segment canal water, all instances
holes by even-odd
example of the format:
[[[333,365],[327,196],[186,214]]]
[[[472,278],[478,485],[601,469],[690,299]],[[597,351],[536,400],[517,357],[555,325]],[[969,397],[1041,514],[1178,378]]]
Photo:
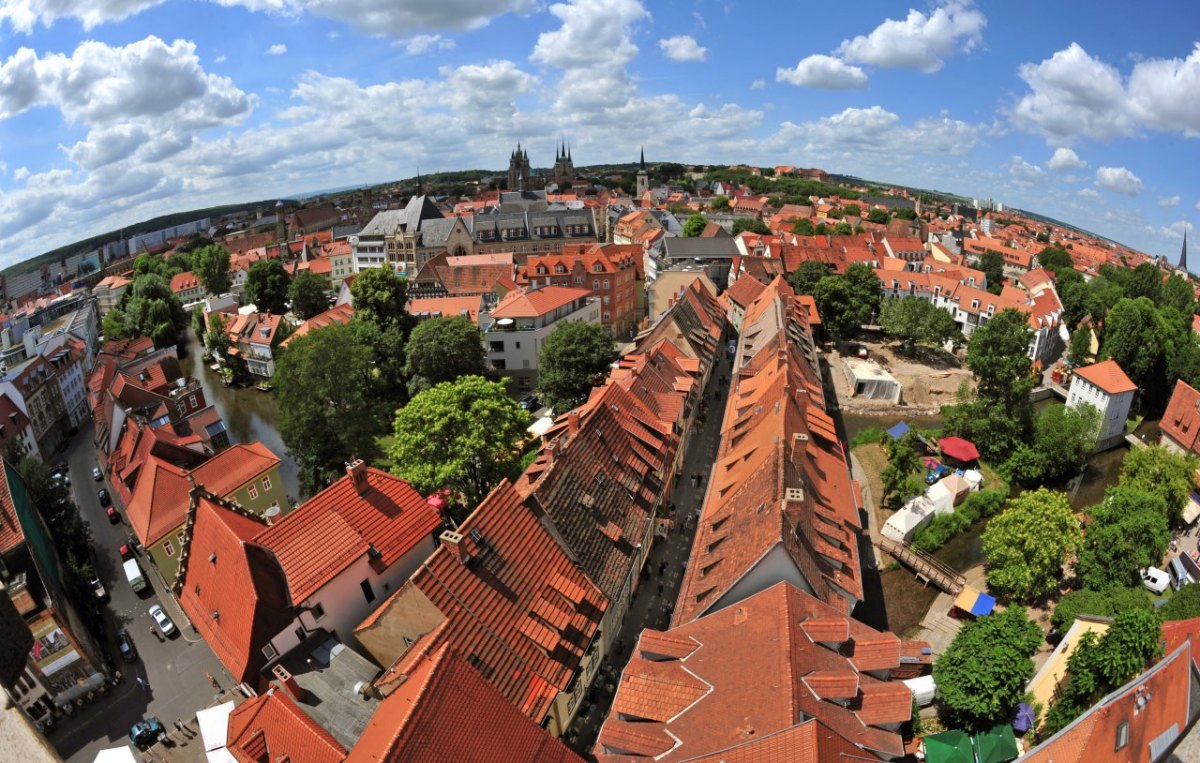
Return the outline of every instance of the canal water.
[[[253,387],[226,387],[218,374],[205,366],[202,355],[202,350],[193,333],[189,330],[185,357],[179,358],[184,370],[201,383],[207,402],[216,406],[224,421],[232,442],[241,443],[260,441],[281,459],[280,471],[288,497],[298,500],[305,498],[300,491],[297,465],[288,455],[278,430],[279,410],[274,393],[260,391]]]

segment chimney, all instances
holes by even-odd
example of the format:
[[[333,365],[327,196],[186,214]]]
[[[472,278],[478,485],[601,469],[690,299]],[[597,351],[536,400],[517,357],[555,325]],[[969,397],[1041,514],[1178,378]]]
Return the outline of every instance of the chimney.
[[[580,428],[580,417],[578,411],[572,409],[567,415],[568,434],[573,438],[578,435]]]
[[[290,672],[282,664],[278,664],[272,667],[273,674],[280,683],[285,691],[297,702],[302,702],[306,696],[306,691],[296,681]]]
[[[465,565],[470,561],[471,555],[465,544],[463,534],[449,530],[444,530],[439,537],[440,544],[454,554],[460,563]]]
[[[347,473],[350,478],[351,482],[359,496],[364,496],[370,489],[368,481],[367,468],[362,459],[357,459],[347,465]]]

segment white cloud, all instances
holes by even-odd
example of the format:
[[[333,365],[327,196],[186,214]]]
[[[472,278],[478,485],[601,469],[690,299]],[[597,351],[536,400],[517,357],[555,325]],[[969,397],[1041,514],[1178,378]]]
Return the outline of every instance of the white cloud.
[[[277,43],[272,45],[267,49],[266,54],[272,56],[279,56],[285,54],[287,51],[287,44]]]
[[[1096,172],[1096,185],[1112,192],[1133,197],[1141,193],[1143,186],[1142,180],[1125,167],[1116,167],[1100,166]]]
[[[485,26],[492,18],[511,13],[528,13],[538,8],[535,0],[213,0],[222,6],[241,6],[253,11],[295,16],[304,13],[348,23],[364,34],[388,36],[400,39],[408,39],[418,32],[426,30],[468,30]]]
[[[1045,179],[1045,173],[1040,166],[1029,163],[1019,156],[1013,156],[1008,165],[1008,172],[1010,177],[1016,182],[1024,184],[1031,184]]]
[[[104,23],[118,21],[160,4],[162,0],[0,0],[0,26],[6,21],[14,30],[30,35],[38,23],[48,28],[60,19],[74,19],[80,22],[86,31]]]
[[[765,79],[759,78],[753,80],[750,86],[751,91],[755,91],[762,90],[766,88],[766,83]]]
[[[1190,223],[1184,220],[1180,220],[1165,226],[1160,227],[1157,232],[1161,236],[1166,238],[1179,240],[1183,238],[1185,231],[1190,233],[1192,226]]]
[[[777,133],[766,141],[766,147],[781,151],[802,150],[827,163],[837,160],[861,164],[864,157],[891,157],[903,155],[960,156],[967,154],[978,143],[980,134],[987,128],[980,125],[972,125],[946,117],[921,119],[905,125],[898,115],[877,105],[866,109],[848,108],[836,114],[801,124],[785,122]]]
[[[672,61],[681,62],[700,62],[706,60],[709,51],[700,45],[693,37],[686,35],[677,35],[659,40],[659,46],[664,56]]]
[[[983,14],[974,8],[969,0],[948,0],[927,15],[911,8],[905,20],[887,19],[869,34],[843,41],[835,52],[848,62],[878,66],[885,68],[907,68],[929,73],[938,71],[944,64],[944,59],[960,52],[969,52],[982,42],[982,31],[987,22]]]
[[[1136,61],[1127,82],[1115,67],[1090,55],[1076,42],[1037,64],[1026,63],[1019,66],[1018,73],[1031,89],[1013,107],[1010,118],[1017,127],[1042,134],[1052,143],[1065,143],[1081,136],[1103,141],[1135,136],[1143,129],[1182,133],[1188,137],[1200,137],[1200,101],[1193,96],[1200,90],[1200,42],[1186,59],[1147,59]]]
[[[405,51],[411,55],[419,55],[428,52],[454,49],[455,41],[438,34],[419,34],[405,41]]]
[[[530,57],[534,62],[560,68],[571,68],[601,64],[622,66],[632,60],[638,49],[629,36],[632,23],[649,18],[649,14],[638,0],[570,0],[570,3],[557,3],[549,7],[550,13],[560,19],[562,23],[559,29],[541,33]]]
[[[214,58],[214,63],[224,63],[227,59],[227,55],[221,54]]]
[[[1179,195],[1174,196],[1166,197],[1160,197],[1157,201],[1158,206],[1165,209],[1168,209],[1176,207],[1183,201]]]
[[[866,88],[868,83],[866,73],[859,67],[849,65],[837,58],[825,55],[815,54],[802,59],[794,68],[777,68],[776,80],[800,86],[828,89],[859,89]]]
[[[1051,170],[1060,171],[1087,168],[1087,162],[1081,159],[1072,149],[1064,147],[1059,147],[1054,153],[1047,165]]]
[[[1077,195],[1090,200],[1098,200],[1102,197],[1098,192],[1091,188],[1084,188],[1078,191]]]

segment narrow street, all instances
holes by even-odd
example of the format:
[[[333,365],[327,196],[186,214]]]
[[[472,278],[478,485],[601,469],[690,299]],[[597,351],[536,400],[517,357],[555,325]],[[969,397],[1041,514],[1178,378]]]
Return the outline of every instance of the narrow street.
[[[91,472],[96,463],[92,443],[92,427],[83,427],[64,456],[69,466],[72,492],[84,520],[91,526],[98,575],[109,593],[104,615],[108,628],[101,642],[111,662],[123,675],[119,685],[99,702],[86,707],[73,717],[59,719],[46,735],[68,763],[90,763],[99,750],[128,743],[128,731],[133,722],[155,715],[168,727],[178,718],[190,718],[215,692],[205,673],[212,674],[224,689],[233,683],[209,647],[194,631],[161,576],[144,555],[136,557],[150,586],[140,594],[134,593],[124,575],[119,550],[132,534],[118,499],[107,482],[95,482]],[[177,635],[167,640],[157,635],[147,609],[158,602],[177,626]],[[122,661],[115,639],[116,630],[126,628],[138,654],[133,662]],[[102,486],[108,490],[121,516],[120,524],[110,524],[95,492]],[[147,684],[143,690],[136,681],[139,677]]]
[[[720,429],[729,388],[718,383],[721,377],[730,378],[730,363],[722,343],[704,398],[708,404],[706,422],[691,432],[681,474],[673,494],[673,502],[676,507],[673,529],[669,537],[657,541],[647,560],[639,587],[631,601],[629,612],[621,629],[617,645],[605,660],[564,741],[573,749],[589,758],[602,724],[608,713],[621,674],[642,631],[647,628],[666,629],[681,585],[684,568],[689,556],[696,528],[696,519],[702,506],[720,441]],[[692,487],[691,474],[705,475],[699,487]]]

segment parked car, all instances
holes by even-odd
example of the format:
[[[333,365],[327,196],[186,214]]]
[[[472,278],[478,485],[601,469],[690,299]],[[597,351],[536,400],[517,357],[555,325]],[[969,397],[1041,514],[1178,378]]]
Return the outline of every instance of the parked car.
[[[107,597],[107,592],[102,582],[98,577],[90,582],[96,597],[99,601],[104,601]]]
[[[67,486],[71,485],[69,475],[66,470],[57,470],[52,473],[51,477],[56,481],[60,482]]]
[[[535,394],[529,394],[519,399],[519,404],[522,409],[531,412],[536,411],[540,406],[540,402],[538,398]]]
[[[164,636],[169,636],[176,631],[176,627],[160,605],[156,604],[149,608],[149,613]]]
[[[156,743],[160,738],[165,736],[165,730],[158,718],[151,718],[134,723],[131,728],[129,734],[130,741],[140,749],[144,749]]]
[[[135,661],[137,657],[137,653],[131,638],[125,629],[122,629],[117,632],[116,640],[121,655],[125,662],[131,662]]]
[[[130,544],[125,544],[119,547],[120,556],[123,561],[127,561],[133,559],[135,555],[133,548]]]
[[[111,505],[111,499],[106,489],[102,488],[97,491],[98,500],[101,506],[106,507]]]
[[[1170,579],[1168,573],[1155,567],[1149,567],[1141,570],[1140,574],[1144,587],[1156,594],[1164,592],[1170,583]]]
[[[98,482],[102,480],[103,476],[102,472],[98,466],[92,468],[92,476],[94,480]]]
[[[106,514],[111,524],[116,524],[120,522],[120,517],[118,513],[115,508],[110,505],[106,509]]]
[[[931,485],[936,483],[953,472],[948,466],[939,464],[938,466],[927,470],[925,478],[926,483]]]

